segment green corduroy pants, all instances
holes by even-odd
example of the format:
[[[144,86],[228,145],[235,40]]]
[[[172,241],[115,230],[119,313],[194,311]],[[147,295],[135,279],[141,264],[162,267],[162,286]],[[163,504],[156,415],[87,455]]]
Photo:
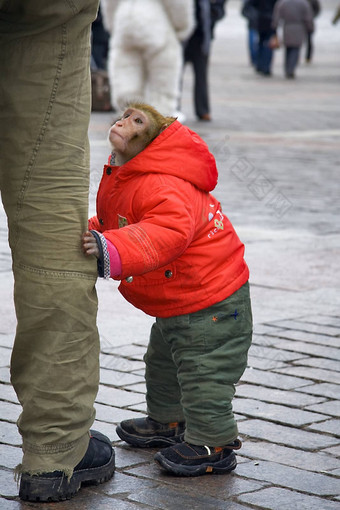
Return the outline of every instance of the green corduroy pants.
[[[232,401],[235,391],[235,385],[243,374],[247,364],[247,354],[252,340],[252,316],[248,282],[227,299],[210,307],[195,313],[163,319],[157,318],[152,327],[147,351],[144,358],[146,364],[147,410],[149,416],[159,422],[166,423],[186,420],[185,441],[196,445],[223,446],[233,441],[239,435],[232,409]]]

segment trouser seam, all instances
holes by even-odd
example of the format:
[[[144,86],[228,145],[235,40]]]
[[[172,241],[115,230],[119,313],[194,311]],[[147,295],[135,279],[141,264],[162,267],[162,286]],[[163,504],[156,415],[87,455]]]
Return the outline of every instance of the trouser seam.
[[[15,268],[42,276],[51,278],[55,279],[62,278],[67,279],[72,278],[76,278],[92,280],[96,280],[96,275],[89,275],[82,273],[74,271],[60,271],[46,270],[26,265],[19,263],[15,263],[17,264],[13,264],[13,269]]]
[[[61,25],[62,36],[60,52],[57,65],[56,72],[51,91],[51,93],[46,112],[34,147],[32,151],[32,154],[25,173],[21,190],[18,198],[16,216],[14,223],[16,230],[15,240],[12,251],[14,251],[19,239],[19,222],[18,220],[28,185],[31,177],[32,170],[34,166],[40,146],[44,138],[46,130],[56,96],[60,78],[64,58],[66,53],[67,39],[67,33],[66,24]]]
[[[79,440],[75,440],[75,441],[68,443],[49,444],[43,445],[39,445],[35,444],[25,441],[24,446],[25,453],[42,454],[49,454],[62,453],[70,451],[76,446]]]

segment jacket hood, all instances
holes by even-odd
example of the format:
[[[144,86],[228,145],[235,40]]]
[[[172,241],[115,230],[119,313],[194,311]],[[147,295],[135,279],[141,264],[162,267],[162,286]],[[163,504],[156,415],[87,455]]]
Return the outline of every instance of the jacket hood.
[[[188,181],[203,191],[209,192],[213,190],[217,183],[218,175],[214,156],[211,154],[206,143],[201,139],[199,135],[177,121],[175,121],[168,127],[152,142],[141,152],[122,166],[117,168],[120,178],[123,178],[131,173],[155,173],[171,175]]]

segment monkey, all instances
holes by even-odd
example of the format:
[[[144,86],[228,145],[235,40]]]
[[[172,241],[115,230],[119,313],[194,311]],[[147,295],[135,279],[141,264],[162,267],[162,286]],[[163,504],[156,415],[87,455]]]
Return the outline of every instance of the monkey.
[[[126,106],[123,113],[118,120],[113,123],[109,131],[108,138],[112,148],[115,164],[121,166],[134,157],[148,146],[159,134],[177,119],[171,116],[165,117],[161,114],[152,106],[141,102],[129,102]],[[95,237],[91,232],[87,231],[83,235],[83,250],[86,255],[95,255],[98,259],[100,256],[100,251]]]
[[[159,113],[156,109],[149,105],[143,103],[131,102],[126,107],[122,116],[112,126],[109,131],[109,139],[115,156],[115,160],[118,165],[122,165],[142,151],[167,127],[177,119],[174,117],[165,117]]]
[[[119,438],[135,446],[170,446],[155,455],[155,459],[161,467],[177,475],[196,476],[209,472],[228,473],[237,466],[234,451],[241,447],[231,404],[235,385],[245,370],[252,333],[252,322],[249,289],[249,270],[244,258],[244,247],[218,201],[211,193],[217,183],[218,176],[215,159],[207,145],[198,135],[173,117],[165,117],[148,105],[132,102],[110,129],[109,136],[115,159],[110,156],[104,170],[97,196],[97,214],[88,221],[88,231],[83,234],[82,247],[85,255],[97,257],[98,275],[120,281],[118,291],[133,305],[156,319],[151,329],[146,355],[147,417],[122,421],[116,428]]]

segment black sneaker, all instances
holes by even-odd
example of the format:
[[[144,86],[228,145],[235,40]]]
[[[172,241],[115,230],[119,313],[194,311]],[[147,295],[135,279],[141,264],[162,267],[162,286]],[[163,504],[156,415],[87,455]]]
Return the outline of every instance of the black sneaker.
[[[183,440],[183,434],[185,430],[185,422],[176,422],[165,424],[160,423],[148,417],[144,418],[141,418],[122,421],[117,427],[116,431],[120,438],[133,446],[142,447],[163,447],[175,444]]]
[[[211,447],[194,445],[184,442],[162,450],[156,454],[154,458],[159,465],[166,470],[176,475],[183,476],[198,476],[207,473],[221,474],[228,473],[235,469],[237,464],[235,453],[233,451],[241,448],[242,442],[236,439],[234,442],[222,447]]]
[[[98,431],[90,430],[91,435],[88,448],[85,455],[78,465],[74,469],[73,474],[69,481],[63,472],[57,471],[35,475],[30,475],[24,472],[21,476],[19,494],[20,499],[28,501],[38,502],[59,501],[69,499],[75,495],[83,485],[97,485],[110,479],[113,475],[115,468],[115,455],[109,439]]]

